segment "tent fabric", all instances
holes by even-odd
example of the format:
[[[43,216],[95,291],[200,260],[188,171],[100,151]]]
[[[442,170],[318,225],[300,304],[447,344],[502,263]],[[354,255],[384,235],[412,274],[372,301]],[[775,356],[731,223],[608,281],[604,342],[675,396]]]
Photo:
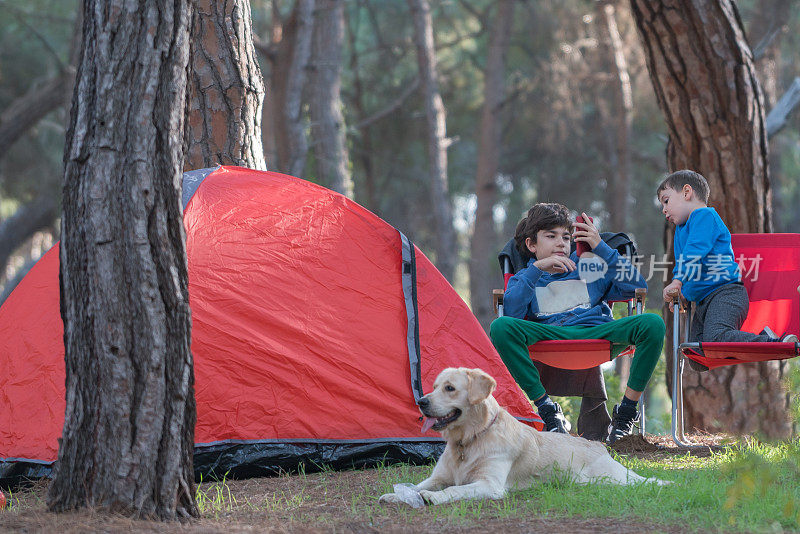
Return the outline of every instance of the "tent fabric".
[[[747,290],[749,298],[749,311],[741,330],[758,334],[766,325],[779,334],[784,332],[800,334],[800,296],[797,291],[800,286],[800,234],[785,234],[732,234],[732,244],[735,258],[740,266],[742,281]],[[705,342],[680,345],[685,356],[710,368],[742,363],[786,359],[799,355],[800,346],[792,343],[738,343]]]
[[[366,465],[388,459],[419,461],[429,459],[444,447],[440,436],[432,431],[420,436],[421,418],[415,402],[409,341],[409,317],[403,287],[403,238],[396,229],[346,197],[295,177],[234,167],[220,167],[193,178],[184,213],[186,233],[197,409],[195,466],[199,474],[231,471],[245,475],[296,468],[299,464]],[[23,465],[38,469],[55,461],[65,408],[63,328],[59,313],[58,244],[37,263],[0,308],[0,474],[0,480],[19,475]],[[497,379],[496,399],[516,417],[541,429],[541,423],[468,307],[422,252],[408,242],[414,254],[413,285],[421,390],[427,393],[439,371],[450,366],[479,367]]]

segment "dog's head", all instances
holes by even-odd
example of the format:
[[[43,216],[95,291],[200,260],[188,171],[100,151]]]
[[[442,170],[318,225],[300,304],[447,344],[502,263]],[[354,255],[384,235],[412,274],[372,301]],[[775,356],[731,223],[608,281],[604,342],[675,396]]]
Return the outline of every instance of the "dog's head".
[[[433,391],[420,398],[418,403],[422,414],[427,418],[423,427],[423,433],[430,428],[440,432],[449,426],[458,426],[463,413],[486,400],[496,388],[496,382],[490,375],[479,369],[455,368],[447,368],[440,373],[434,383]]]

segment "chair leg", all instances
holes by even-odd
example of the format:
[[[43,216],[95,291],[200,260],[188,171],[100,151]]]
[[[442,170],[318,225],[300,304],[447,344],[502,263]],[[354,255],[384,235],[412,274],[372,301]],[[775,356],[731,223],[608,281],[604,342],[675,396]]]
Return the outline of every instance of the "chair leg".
[[[639,434],[644,438],[646,431],[646,388],[640,400],[640,423]]]
[[[683,355],[680,349],[680,315],[679,304],[673,305],[673,370],[672,377],[673,381],[672,390],[672,434],[673,440],[679,448],[690,449],[703,449],[707,446],[687,442],[684,433],[684,421],[682,375],[684,366]],[[686,326],[687,337],[688,335],[689,323]]]

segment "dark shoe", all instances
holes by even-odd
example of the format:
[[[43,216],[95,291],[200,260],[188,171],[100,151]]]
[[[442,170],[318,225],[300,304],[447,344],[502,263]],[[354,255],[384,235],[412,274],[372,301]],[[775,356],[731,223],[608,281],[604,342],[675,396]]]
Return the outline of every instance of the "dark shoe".
[[[763,330],[758,334],[761,335],[765,335],[772,339],[773,340],[778,341],[779,337],[767,326],[765,326]]]
[[[785,332],[779,336],[774,333],[769,327],[765,326],[763,330],[760,333],[760,335],[766,335],[770,337],[772,341],[778,342],[789,343],[798,343],[798,336],[794,334],[790,334]]]
[[[637,409],[634,407],[616,404],[613,409],[612,423],[609,427],[609,435],[607,439],[608,444],[612,444],[622,437],[632,434],[634,423],[639,421],[640,415]]]
[[[561,408],[558,403],[546,404],[538,409],[538,413],[545,423],[545,430],[549,432],[555,432],[568,434],[571,426],[564,416]]]

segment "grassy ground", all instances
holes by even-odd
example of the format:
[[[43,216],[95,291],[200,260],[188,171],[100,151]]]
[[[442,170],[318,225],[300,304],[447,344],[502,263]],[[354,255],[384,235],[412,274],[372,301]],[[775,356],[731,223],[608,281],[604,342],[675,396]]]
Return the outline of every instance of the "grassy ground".
[[[577,486],[565,481],[552,481],[524,491],[514,491],[500,501],[471,501],[417,509],[404,506],[378,505],[377,497],[399,482],[419,482],[430,472],[431,466],[396,465],[357,471],[286,475],[280,477],[206,483],[199,485],[197,495],[203,518],[188,524],[164,524],[103,515],[87,511],[58,515],[45,511],[46,481],[11,494],[9,507],[0,512],[0,531],[55,532],[116,531],[161,532],[271,531],[284,532],[385,532],[492,531],[501,529],[509,533],[554,530],[572,532],[765,532],[800,531],[800,440],[778,444],[746,442],[702,454],[686,454],[670,446],[666,438],[647,436],[658,445],[645,452],[616,453],[620,461],[640,474],[674,481],[670,486],[615,487],[602,485]]]

